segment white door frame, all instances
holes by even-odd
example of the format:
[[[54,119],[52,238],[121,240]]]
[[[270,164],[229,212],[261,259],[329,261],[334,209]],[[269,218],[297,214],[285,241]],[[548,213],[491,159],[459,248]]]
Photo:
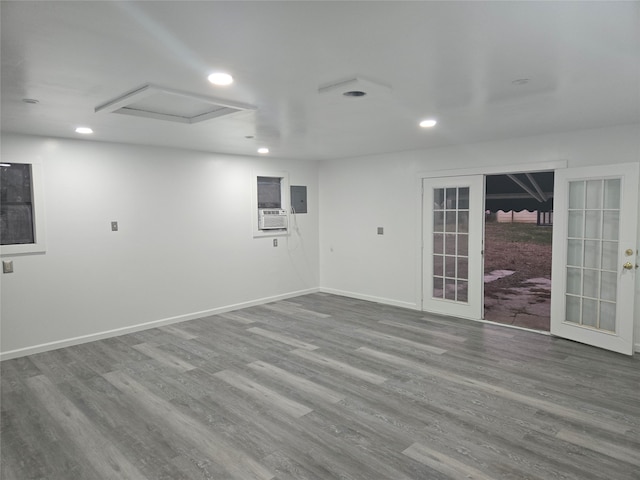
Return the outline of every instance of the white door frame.
[[[423,310],[424,273],[423,270],[424,259],[423,244],[423,233],[424,229],[423,220],[424,217],[422,188],[424,179],[433,178],[457,176],[484,175],[493,175],[513,173],[520,173],[542,171],[552,171],[567,168],[568,164],[568,160],[558,160],[538,163],[531,163],[524,165],[496,165],[484,167],[421,171],[417,173],[416,182],[417,200],[418,204],[416,220],[416,225],[418,225],[416,243],[419,254],[419,261],[417,262],[416,277],[416,290],[415,305],[419,310]]]

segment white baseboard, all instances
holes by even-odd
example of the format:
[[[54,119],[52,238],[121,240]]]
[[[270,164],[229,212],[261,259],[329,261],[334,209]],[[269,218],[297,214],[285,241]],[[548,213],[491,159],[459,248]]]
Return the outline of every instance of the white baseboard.
[[[420,307],[411,302],[406,302],[380,297],[362,294],[330,288],[320,287],[319,292],[333,294],[353,298],[387,305],[400,307],[415,310],[420,310]]]
[[[0,361],[6,360],[71,346],[149,329],[204,317],[212,315],[219,314],[285,299],[293,298],[299,296],[319,292],[320,288],[314,288],[263,298],[216,308],[152,321],[121,328],[75,337],[0,353]]]

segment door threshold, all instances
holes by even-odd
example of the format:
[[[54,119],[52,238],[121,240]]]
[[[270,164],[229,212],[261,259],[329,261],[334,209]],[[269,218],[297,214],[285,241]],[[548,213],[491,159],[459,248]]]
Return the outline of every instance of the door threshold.
[[[497,322],[483,319],[473,319],[473,321],[484,323],[497,326],[526,331],[540,334],[548,336],[551,336],[551,333],[548,331],[529,328]]]

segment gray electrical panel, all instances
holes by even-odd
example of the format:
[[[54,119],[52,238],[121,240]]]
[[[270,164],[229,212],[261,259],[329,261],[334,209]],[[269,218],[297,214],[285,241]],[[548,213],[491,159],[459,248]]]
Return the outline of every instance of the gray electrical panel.
[[[307,213],[307,186],[290,186],[291,196],[291,201],[292,213],[298,214],[303,213]]]

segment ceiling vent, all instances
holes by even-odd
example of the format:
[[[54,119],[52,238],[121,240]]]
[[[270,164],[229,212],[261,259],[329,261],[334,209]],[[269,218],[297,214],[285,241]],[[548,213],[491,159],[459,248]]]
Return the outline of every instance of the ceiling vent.
[[[377,97],[390,94],[392,87],[379,82],[359,76],[332,82],[320,86],[318,90],[319,94],[336,97],[358,98]]]
[[[188,124],[192,124],[247,110],[256,110],[255,106],[189,93],[148,84],[134,90],[130,91],[95,108],[95,112],[117,113],[169,121]]]

